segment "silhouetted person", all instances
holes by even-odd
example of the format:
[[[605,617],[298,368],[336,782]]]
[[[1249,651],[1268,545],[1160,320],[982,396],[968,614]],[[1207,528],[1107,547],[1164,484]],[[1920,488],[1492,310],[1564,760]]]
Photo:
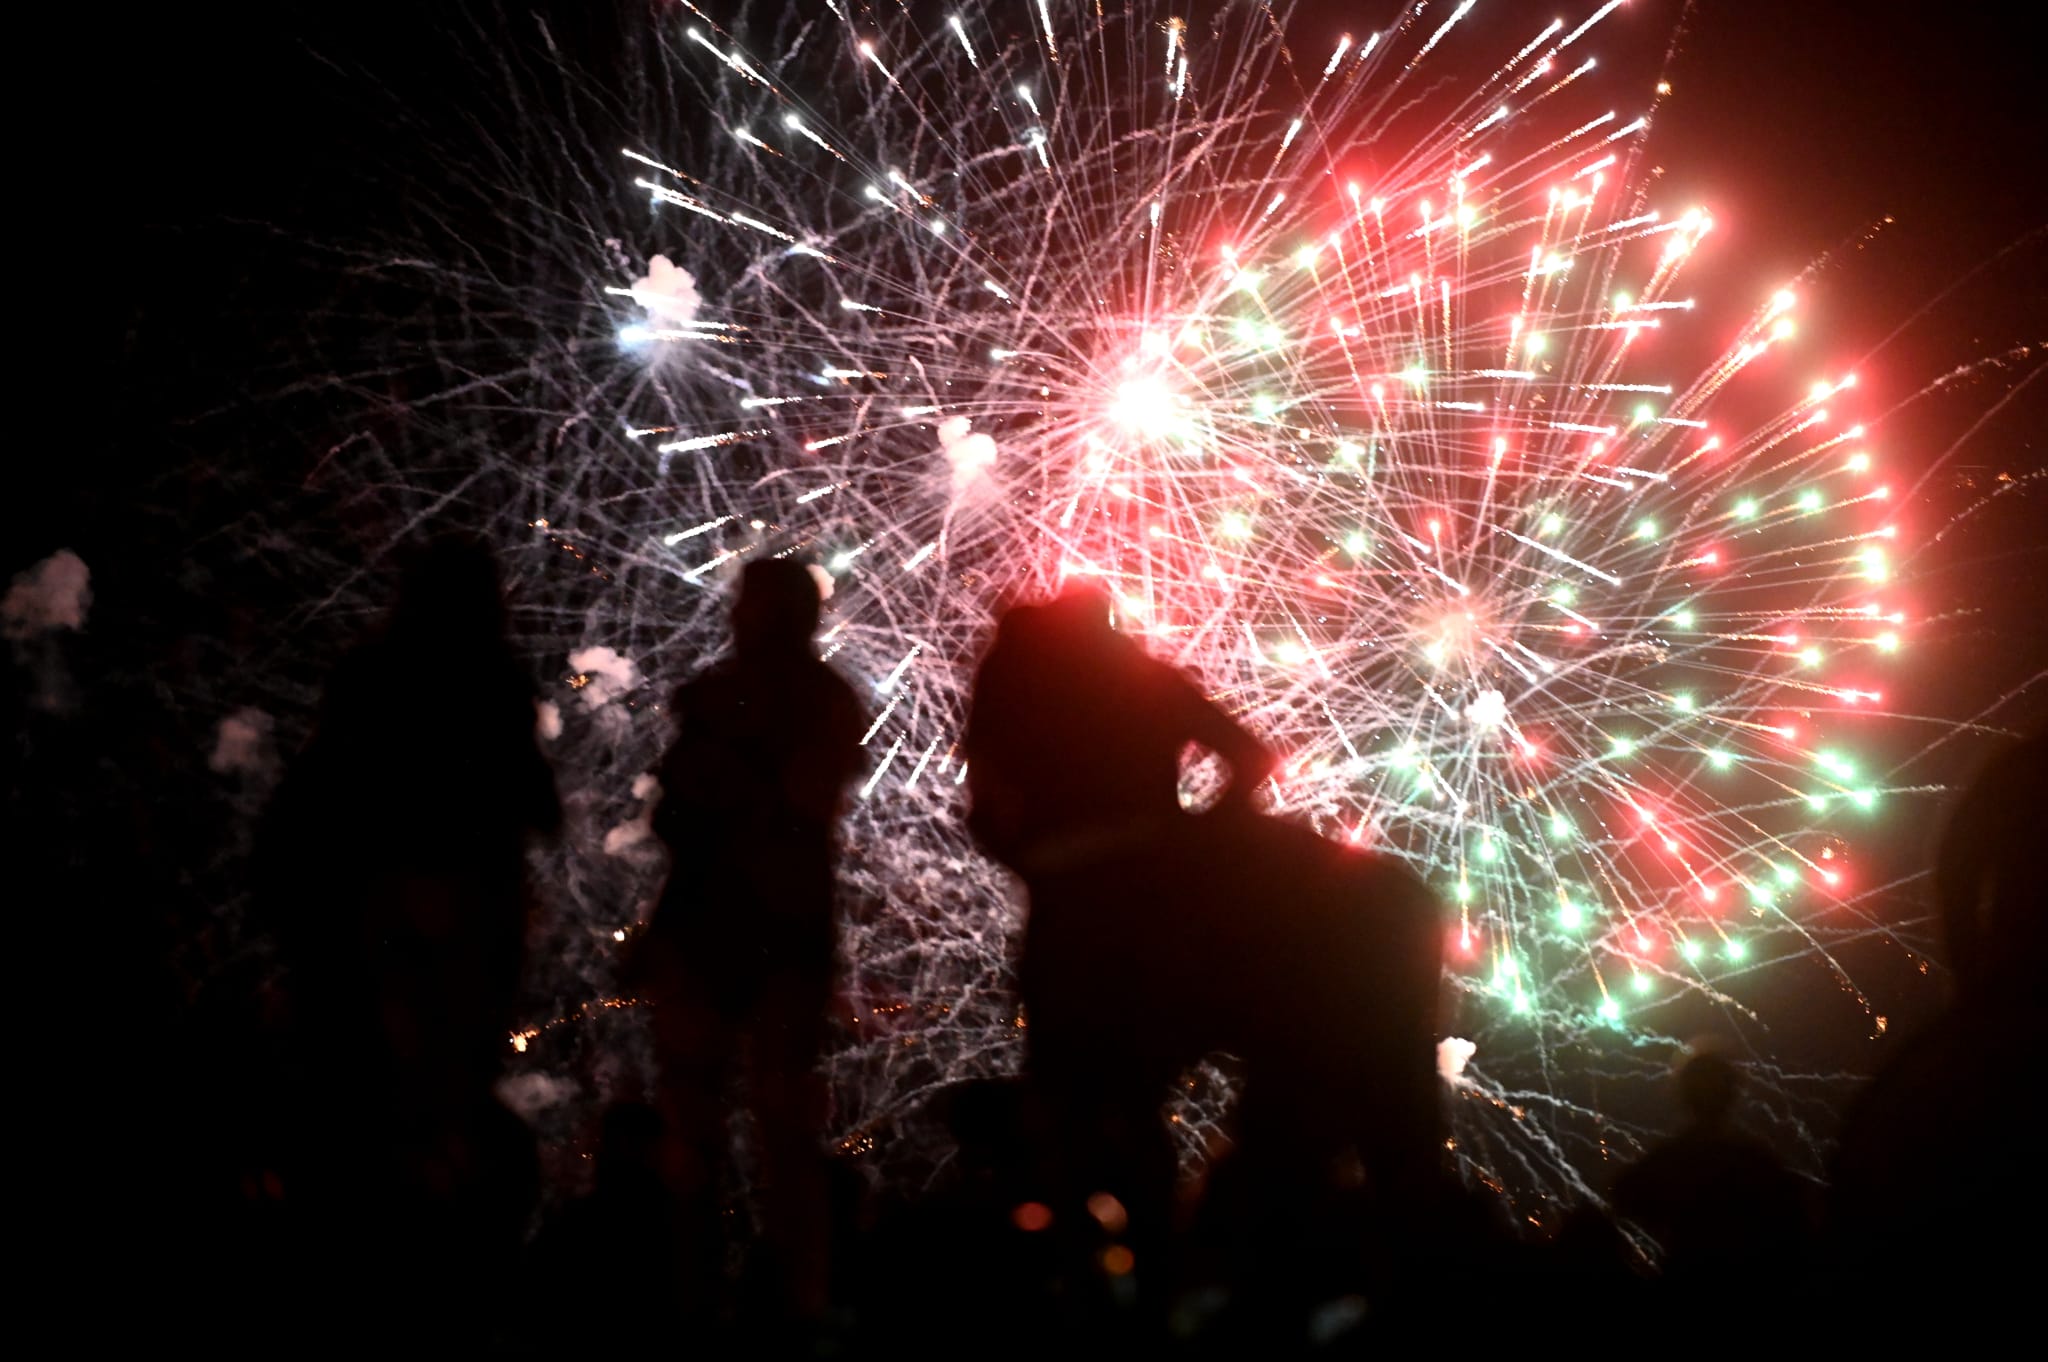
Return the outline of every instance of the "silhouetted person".
[[[1208,749],[1227,762],[1231,778],[1217,801],[1219,809],[1244,810],[1276,763],[1264,744],[1211,702],[1182,672],[1153,658],[1111,625],[1109,598],[1093,589],[1072,588],[1049,602],[1008,610],[977,675],[966,742],[972,830],[990,854],[1026,874],[1097,862],[1136,846],[1148,846],[1182,822],[1181,760],[1190,745]]]
[[[552,776],[536,745],[533,686],[503,638],[504,614],[494,559],[479,540],[447,536],[413,554],[385,625],[334,669],[311,741],[283,781],[258,840],[260,890],[285,950],[299,1067],[282,1187],[318,1254],[308,1265],[309,1288],[364,1295],[363,1310],[439,1314],[455,1330],[482,1327],[482,1300],[501,1286],[530,1212],[537,1174],[531,1133],[492,1093],[515,1020],[528,906],[524,870],[528,839],[554,830],[560,818]]]
[[[1140,1033],[1131,1024],[1140,1010],[1173,1005],[1172,906],[1182,868],[1181,757],[1192,743],[1214,751],[1229,763],[1231,780],[1219,803],[1241,810],[1274,765],[1270,752],[1179,673],[1112,628],[1107,596],[1077,587],[1048,602],[1008,610],[977,674],[965,744],[972,830],[983,847],[1023,878],[1031,898],[1019,973],[1027,1020],[1028,1072],[1055,1134],[1055,1182],[1067,1199],[1063,1223],[1086,1223],[1075,1211],[1090,1194],[1109,1190],[1126,1204],[1137,1242],[1156,1251],[1170,1226],[1174,1157],[1159,1111],[1165,1086],[1191,1058],[1178,1036]]]
[[[1849,1109],[1832,1173],[1831,1226],[1840,1265],[1852,1285],[1881,1276],[1899,1287],[1901,1308],[1919,1310],[1946,1327],[2018,1319],[2031,1309],[2033,1254],[2016,1245],[2039,1224],[2048,1205],[2032,1162],[2032,1093],[2048,1026],[2039,972],[2048,944],[2048,770],[2048,735],[2038,734],[1999,753],[1949,812],[1936,855],[1935,884],[1953,980],[1951,1005],[1928,1029],[1907,1041]]]
[[[852,689],[814,653],[821,592],[809,568],[789,560],[767,558],[745,569],[733,613],[733,650],[728,657],[680,688],[673,701],[676,737],[663,759],[655,827],[673,856],[669,880],[635,965],[655,1008],[660,1104],[670,1130],[668,1166],[675,1190],[695,1222],[683,1251],[695,1255],[694,1288],[704,1300],[712,1288],[716,1185],[727,1147],[725,1092],[734,1076],[742,1078],[759,1140],[765,1239],[796,1313],[816,1317],[827,1305],[826,1171],[819,1145],[826,1095],[816,1072],[835,966],[834,881],[837,825],[846,791],[859,767],[864,712]]]
[[[1765,1144],[1739,1130],[1734,1119],[1743,1081],[1741,1069],[1714,1048],[1699,1048],[1683,1059],[1674,1079],[1686,1116],[1684,1127],[1623,1172],[1614,1186],[1614,1208],[1646,1229],[1664,1251],[1662,1280],[1680,1294],[1731,1287],[1762,1276],[1787,1279],[1808,1265],[1813,1233],[1802,1183]]]
[[[1109,1189],[1125,1204],[1142,1275],[1169,1235],[1173,1161],[1160,1110],[1165,1085],[1206,1053],[1224,1049],[1248,1061],[1231,1216],[1239,1227],[1285,1232],[1274,1220],[1328,1191],[1347,1151],[1363,1158],[1378,1198],[1387,1208],[1431,1186],[1442,1145],[1432,1047],[1442,941],[1431,898],[1414,878],[1390,863],[1342,849],[1308,829],[1251,814],[1251,794],[1275,767],[1267,749],[1181,675],[1111,628],[1107,598],[1082,590],[1006,614],[978,674],[966,740],[972,828],[984,847],[1020,875],[1030,896],[1020,980],[1027,1017],[1027,1073],[1054,1133],[1051,1181],[1070,1201]],[[1230,768],[1230,781],[1211,810],[1196,816],[1180,806],[1180,761],[1190,745],[1217,753]]]

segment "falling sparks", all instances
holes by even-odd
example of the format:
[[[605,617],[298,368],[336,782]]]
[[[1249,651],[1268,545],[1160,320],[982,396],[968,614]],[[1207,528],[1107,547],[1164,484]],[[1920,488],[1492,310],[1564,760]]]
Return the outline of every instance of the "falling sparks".
[[[1015,1038],[986,981],[1001,976],[1003,885],[962,833],[955,757],[976,652],[1002,604],[1086,579],[1117,600],[1123,626],[1194,675],[1288,756],[1273,791],[1280,806],[1334,835],[1413,862],[1438,889],[1461,947],[1449,963],[1455,1032],[1477,1046],[1459,1090],[1516,1101],[1472,1102],[1460,1157],[1513,1146],[1510,1161],[1551,1187],[1584,1187],[1580,1152],[1507,1112],[1537,1100],[1560,1123],[1595,1121],[1589,1099],[1556,1074],[1560,1043],[1601,1034],[1622,1047],[1659,1033],[1653,1009],[1686,999],[1731,1003],[1734,980],[1753,981],[1765,960],[1824,953],[1837,896],[1811,865],[1825,828],[1849,836],[1883,808],[1884,784],[1847,754],[1866,728],[1881,664],[1908,645],[1911,607],[1891,595],[1910,527],[1887,515],[1882,448],[1844,434],[1856,393],[1845,377],[1801,370],[1790,289],[1753,301],[1703,305],[1683,286],[1686,269],[1712,250],[1711,216],[1693,206],[1648,203],[1635,152],[1649,127],[1617,108],[1588,52],[1612,2],[1539,29],[1467,1],[1362,39],[1318,35],[1305,71],[1261,19],[1222,19],[1215,33],[1141,4],[1132,15],[1034,2],[1023,30],[967,5],[922,33],[906,12],[863,11],[837,44],[751,52],[694,33],[667,58],[706,93],[725,134],[694,138],[653,129],[619,171],[652,203],[652,218],[617,222],[561,241],[564,269],[580,270],[609,334],[634,338],[604,372],[576,369],[563,409],[594,470],[554,486],[608,557],[660,563],[669,586],[594,604],[581,618],[617,645],[660,637],[687,659],[714,647],[724,623],[714,585],[738,565],[773,553],[816,561],[832,588],[824,652],[873,700],[849,841],[851,891],[940,927],[916,939],[874,921],[849,951],[915,995],[986,993],[984,1030]],[[1389,109],[1443,106],[1369,175],[1351,155]],[[687,322],[636,299],[632,276],[660,253],[695,289]],[[1727,348],[1696,374],[1660,370],[1662,337],[1695,326],[1729,328]],[[1446,102],[1433,68],[1462,43],[1494,42],[1492,72]],[[902,1098],[884,1062],[862,1069],[866,1116]],[[970,1067],[996,1054],[954,1016],[949,1063]],[[1721,400],[1785,413],[1744,433]],[[1767,906],[1729,926],[1727,904],[1769,884]],[[597,365],[580,351],[531,355],[534,365]]]

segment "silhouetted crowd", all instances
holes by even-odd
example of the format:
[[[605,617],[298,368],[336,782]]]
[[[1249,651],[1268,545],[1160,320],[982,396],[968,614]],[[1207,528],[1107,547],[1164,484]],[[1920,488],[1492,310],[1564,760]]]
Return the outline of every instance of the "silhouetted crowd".
[[[1544,1237],[1508,1222],[1502,1196],[1452,1179],[1436,1047],[1445,918],[1413,873],[1254,808],[1275,756],[1195,685],[1116,629],[1109,598],[1083,589],[1007,611],[979,665],[963,747],[974,839],[1014,875],[1028,906],[1018,974],[1027,1045],[1022,1075],[954,1085],[933,1110],[955,1148],[928,1187],[872,1187],[825,1150],[829,1097],[818,1071],[834,990],[836,832],[871,715],[815,648],[822,601],[812,570],[788,557],[754,561],[739,579],[729,651],[676,691],[653,828],[671,856],[667,886],[626,962],[623,987],[650,1005],[656,1076],[650,1092],[605,1111],[588,1186],[547,1212],[535,1135],[497,1096],[525,963],[528,849],[562,821],[527,678],[506,642],[497,568],[479,542],[446,537],[416,555],[387,621],[333,672],[314,734],[278,789],[257,841],[258,895],[288,967],[243,1138],[232,1207],[205,1206],[192,1238],[235,1284],[165,1334],[301,1353],[556,1354],[616,1349],[700,1356],[1049,1355],[1070,1351],[1250,1356],[1456,1343],[1637,1348],[1632,1322],[1724,1338],[1730,1311],[1761,1329],[1909,1329],[1912,1299],[1950,1320],[2014,1309],[2041,1225],[2029,1081],[2041,1028],[2045,746],[2039,737],[2002,752],[1952,812],[1936,875],[1956,990],[1952,1008],[1856,1099],[1827,1186],[1795,1175],[1741,1123],[1744,1065],[1710,1042],[1691,1047],[1674,1074],[1684,1125]],[[1222,1150],[1192,1184],[1182,1177],[1163,1106],[1175,1079],[1218,1052],[1236,1057],[1243,1088]],[[1206,809],[1182,805],[1188,748],[1219,758],[1228,778]]]

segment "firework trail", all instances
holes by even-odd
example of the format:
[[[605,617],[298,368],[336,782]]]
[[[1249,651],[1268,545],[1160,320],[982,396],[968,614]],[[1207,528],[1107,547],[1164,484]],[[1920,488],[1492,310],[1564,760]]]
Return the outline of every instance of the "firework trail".
[[[501,161],[468,168],[492,193],[519,269],[446,255],[405,261],[459,319],[428,337],[436,380],[407,416],[465,432],[468,468],[341,452],[337,463],[407,487],[420,515],[467,515],[506,548],[521,639],[564,681],[542,717],[583,835],[547,867],[559,910],[550,998],[584,1012],[662,872],[644,833],[663,691],[720,645],[724,582],[753,556],[798,553],[830,573],[826,654],[873,702],[869,767],[848,832],[850,1038],[831,1063],[849,1150],[951,1079],[1015,1065],[1019,1035],[1005,958],[1016,925],[1006,883],[963,839],[958,742],[970,669],[998,607],[1080,577],[1107,588],[1125,628],[1189,671],[1286,757],[1270,802],[1335,837],[1412,859],[1444,895],[1458,1153],[1473,1174],[1520,1191],[1584,1193],[1599,1152],[1639,1132],[1607,1099],[1661,1073],[1672,1039],[1711,1019],[1753,1020],[1761,969],[1791,956],[1819,962],[1855,995],[1831,951],[1874,930],[1849,851],[1887,791],[1850,753],[1906,625],[1887,579],[1896,552],[1883,461],[1853,417],[1854,374],[1788,371],[1798,298],[1768,297],[1714,359],[1673,373],[1664,338],[1692,324],[1685,268],[1713,227],[1702,209],[1655,203],[1642,155],[1661,85],[1608,79],[1593,57],[1615,3],[1546,25],[1505,6],[1419,4],[1310,53],[1269,8],[966,4],[927,23],[892,5],[760,14],[735,4],[663,8],[613,90],[564,68],[547,77],[575,97],[504,109]],[[1797,1099],[1780,1087],[1783,1128],[1805,1138]]]

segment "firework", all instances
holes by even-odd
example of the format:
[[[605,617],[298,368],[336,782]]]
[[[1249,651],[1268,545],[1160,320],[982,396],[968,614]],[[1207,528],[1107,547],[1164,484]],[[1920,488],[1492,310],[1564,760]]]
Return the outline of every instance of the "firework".
[[[490,497],[456,496],[509,552],[523,641],[569,682],[547,713],[563,781],[589,827],[549,870],[577,946],[560,957],[596,974],[632,931],[659,865],[640,862],[662,690],[720,646],[724,581],[756,555],[800,553],[831,575],[825,653],[873,702],[869,765],[848,830],[850,1041],[831,1062],[849,1140],[912,1108],[940,1082],[1015,1064],[1020,1030],[1006,973],[1016,914],[1006,882],[965,843],[958,744],[972,664],[999,607],[1085,577],[1109,590],[1123,627],[1187,670],[1285,756],[1270,803],[1340,839],[1412,860],[1444,896],[1452,999],[1444,1059],[1466,1166],[1524,1189],[1583,1191],[1596,1152],[1632,1128],[1602,1111],[1602,1087],[1656,1075],[1674,1037],[1712,1016],[1750,1017],[1761,968],[1869,930],[1850,849],[1888,793],[1849,750],[1907,623],[1886,579],[1896,551],[1883,460],[1853,416],[1854,373],[1813,371],[1797,345],[1797,291],[1768,296],[1704,364],[1686,266],[1712,242],[1707,210],[1656,202],[1642,158],[1662,85],[1596,70],[1593,51],[1617,5],[1526,26],[1520,10],[1411,4],[1385,29],[1315,39],[1256,5],[1183,19],[1167,8],[968,4],[934,22],[827,0],[813,12],[768,16],[685,4],[658,17],[636,80],[669,106],[620,148],[586,125],[555,128],[490,173],[531,276],[428,267],[464,323],[435,337],[446,428],[488,429]]]

